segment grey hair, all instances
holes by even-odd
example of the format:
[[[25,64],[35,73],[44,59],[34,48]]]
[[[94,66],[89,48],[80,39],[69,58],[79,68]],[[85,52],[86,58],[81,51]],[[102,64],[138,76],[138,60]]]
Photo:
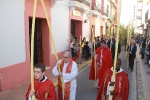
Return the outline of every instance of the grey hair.
[[[72,53],[69,51],[65,51],[64,54],[66,53],[70,56],[68,57],[72,57]]]
[[[135,43],[135,41],[136,40],[132,39],[132,42]]]

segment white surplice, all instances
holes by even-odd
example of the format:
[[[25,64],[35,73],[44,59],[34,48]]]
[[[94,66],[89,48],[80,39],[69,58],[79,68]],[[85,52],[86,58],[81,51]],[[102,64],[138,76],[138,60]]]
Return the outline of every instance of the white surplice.
[[[72,65],[71,73],[66,73],[66,69],[68,65],[68,63],[64,63],[64,65],[62,73],[62,79],[64,83],[71,81],[70,96],[70,100],[75,100],[76,92],[77,83],[76,82],[76,77],[78,74],[78,70],[76,62],[75,63],[73,60]],[[52,71],[55,76],[59,75],[59,73],[57,69],[57,64],[53,69]]]

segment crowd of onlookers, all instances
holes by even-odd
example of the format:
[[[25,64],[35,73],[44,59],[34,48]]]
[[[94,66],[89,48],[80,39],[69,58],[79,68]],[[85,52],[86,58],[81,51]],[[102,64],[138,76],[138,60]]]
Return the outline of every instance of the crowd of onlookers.
[[[141,59],[144,59],[145,57],[145,64],[148,64],[149,66],[148,67],[150,68],[150,40],[149,36],[145,37],[147,36],[143,36],[141,33],[141,35],[137,35],[135,38],[137,44],[139,44],[140,50],[139,54],[141,55]]]
[[[112,37],[112,38],[109,36],[102,36],[104,35],[100,36],[102,37],[98,36],[94,38],[95,40],[95,45],[94,47],[94,43],[90,42],[92,41],[87,41],[87,40],[85,36],[81,41],[76,37],[72,39],[71,38],[70,46],[70,50],[72,54],[72,59],[78,63],[79,64],[83,63],[81,62],[81,58],[87,60],[89,60],[91,56],[92,51],[96,50],[100,45],[100,41],[103,40],[107,41],[106,42],[107,47],[111,49],[112,57],[114,60],[115,48],[116,38],[114,34]],[[139,46],[140,47],[140,51],[139,54],[141,55],[141,59],[144,59],[145,57],[145,64],[148,64],[149,65],[148,67],[150,68],[150,39],[148,35],[147,37],[142,35],[143,34],[139,34],[134,37],[134,39]],[[118,48],[118,56],[121,52],[121,45],[119,41]],[[127,49],[127,39],[124,40],[125,49]],[[133,37],[132,38],[133,40]]]
[[[72,39],[71,38],[70,45],[70,50],[72,54],[72,59],[78,63],[79,64],[83,63],[81,62],[81,58],[87,60],[89,60],[91,57],[92,50],[94,52],[99,46],[100,48],[100,41],[102,40],[106,41],[106,43],[107,47],[111,49],[112,57],[114,60],[115,52],[116,36],[114,35],[113,34],[112,38],[109,36],[102,36],[104,35],[100,36],[102,37],[98,36],[94,38],[95,43],[94,42],[92,43],[91,41],[87,41],[86,37],[84,37],[81,41],[76,37]],[[121,46],[119,41],[118,50],[118,56],[121,52]],[[95,44],[95,46],[93,45]]]

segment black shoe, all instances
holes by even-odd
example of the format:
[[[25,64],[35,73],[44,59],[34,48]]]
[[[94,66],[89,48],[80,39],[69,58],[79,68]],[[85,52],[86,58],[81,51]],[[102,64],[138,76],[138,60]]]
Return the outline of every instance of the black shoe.
[[[130,70],[133,72],[133,69]]]

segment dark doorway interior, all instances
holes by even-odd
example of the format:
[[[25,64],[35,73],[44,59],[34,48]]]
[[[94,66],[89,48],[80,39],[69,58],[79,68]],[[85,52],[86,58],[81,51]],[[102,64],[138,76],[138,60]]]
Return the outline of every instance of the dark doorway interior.
[[[70,28],[72,36],[75,37],[75,20],[71,20],[71,30]]]
[[[42,63],[43,63],[43,59],[42,44],[42,19],[36,19],[35,22],[35,26],[34,41],[34,65],[41,62]],[[30,52],[31,50],[31,38],[32,24],[32,18],[29,18],[29,37],[30,41],[29,39],[30,43],[29,41],[30,45]],[[31,53],[30,54],[31,56]]]

